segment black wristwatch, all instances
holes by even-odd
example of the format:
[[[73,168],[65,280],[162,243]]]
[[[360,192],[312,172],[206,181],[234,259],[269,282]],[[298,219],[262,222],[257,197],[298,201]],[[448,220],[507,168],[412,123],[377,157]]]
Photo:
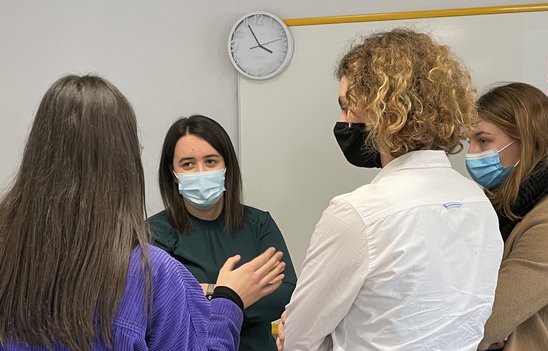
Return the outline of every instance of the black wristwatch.
[[[205,297],[209,300],[211,300],[212,299],[215,287],[215,284],[208,284],[207,287]]]

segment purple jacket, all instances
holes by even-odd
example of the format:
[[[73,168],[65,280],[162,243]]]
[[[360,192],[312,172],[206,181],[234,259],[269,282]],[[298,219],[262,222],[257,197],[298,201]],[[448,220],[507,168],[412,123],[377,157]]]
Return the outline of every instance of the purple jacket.
[[[223,298],[212,299],[211,304],[204,296],[200,285],[185,267],[159,248],[148,246],[153,274],[153,298],[151,315],[148,321],[145,310],[144,293],[142,286],[141,258],[140,250],[135,250],[131,256],[126,287],[112,327],[113,351],[146,350],[178,350],[238,350],[240,331],[243,319],[243,313],[235,303]],[[27,350],[31,351],[48,350],[44,348],[13,344],[8,346],[0,346],[0,351],[12,351]],[[97,344],[93,347],[93,351],[106,350],[105,345]],[[53,351],[66,351],[66,348],[56,344]]]

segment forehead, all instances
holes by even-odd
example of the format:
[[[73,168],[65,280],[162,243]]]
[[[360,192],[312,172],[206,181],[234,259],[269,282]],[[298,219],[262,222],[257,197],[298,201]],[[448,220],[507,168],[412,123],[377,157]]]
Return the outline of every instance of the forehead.
[[[480,120],[478,127],[474,133],[474,135],[486,134],[494,136],[507,137],[509,137],[502,129],[495,124],[491,122],[484,120]]]
[[[214,148],[204,139],[198,136],[190,134],[188,134],[178,139],[175,147],[174,154],[174,158],[189,157],[198,157],[206,155],[219,155],[218,151]]]

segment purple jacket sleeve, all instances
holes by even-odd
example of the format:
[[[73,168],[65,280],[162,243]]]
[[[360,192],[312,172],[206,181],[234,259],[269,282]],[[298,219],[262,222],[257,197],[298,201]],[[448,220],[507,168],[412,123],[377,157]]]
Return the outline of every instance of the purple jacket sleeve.
[[[150,350],[188,350],[237,351],[239,344],[239,337],[244,314],[235,303],[223,298],[215,299],[210,303],[204,296],[200,285],[188,270],[180,263],[170,257],[160,268],[155,270],[153,281],[153,302],[147,337],[147,343]]]
[[[211,312],[208,330],[208,350],[232,350],[237,351],[240,343],[240,333],[243,320],[243,311],[233,302],[224,298],[217,298],[212,300],[211,301]]]

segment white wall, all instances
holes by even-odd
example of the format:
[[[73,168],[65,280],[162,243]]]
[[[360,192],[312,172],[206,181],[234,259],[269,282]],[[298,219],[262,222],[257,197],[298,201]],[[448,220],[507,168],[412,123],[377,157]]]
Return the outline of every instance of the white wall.
[[[463,0],[458,2],[447,0],[410,1],[406,0],[376,1],[281,0],[260,2],[251,0],[217,1],[132,0],[0,0],[0,165],[0,192],[4,190],[17,169],[25,138],[40,99],[48,86],[55,80],[66,73],[98,73],[110,80],[122,90],[134,105],[141,127],[149,212],[153,213],[163,208],[156,186],[156,169],[164,133],[177,116],[198,112],[214,117],[224,125],[238,148],[238,130],[236,74],[229,62],[226,52],[227,35],[234,21],[244,13],[260,9],[272,12],[283,18],[293,18],[436,9],[458,7],[489,6],[541,2],[522,0]]]
[[[333,73],[337,63],[350,46],[370,33],[401,27],[429,33],[440,43],[448,45],[470,70],[473,83],[481,93],[501,81],[526,81],[545,91],[548,86],[546,81],[548,49],[548,11],[451,17],[302,26],[291,28],[297,46],[290,65],[283,74],[266,82],[239,78],[239,91],[240,157],[247,204],[269,209],[283,233],[298,275],[305,256],[313,230],[330,199],[337,195],[349,192],[370,182],[380,170],[354,167],[346,161],[333,135],[333,127],[340,111],[337,101],[338,93],[338,82]],[[468,176],[465,166],[465,150],[450,158],[453,167],[463,175]]]

